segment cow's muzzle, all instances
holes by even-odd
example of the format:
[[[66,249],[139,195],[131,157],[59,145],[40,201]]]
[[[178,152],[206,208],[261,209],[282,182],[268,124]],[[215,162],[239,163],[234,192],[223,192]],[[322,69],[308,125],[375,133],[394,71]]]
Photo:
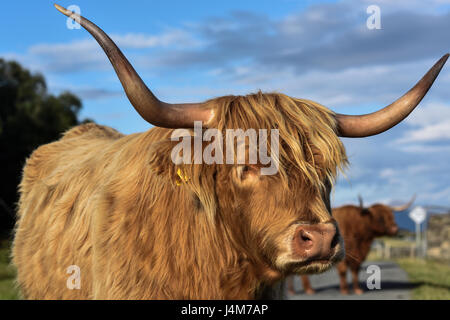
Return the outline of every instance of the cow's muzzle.
[[[391,226],[388,231],[388,234],[392,236],[397,234],[399,230],[398,226],[394,225],[396,226]]]
[[[328,223],[323,223],[307,225],[301,225],[297,227],[293,240],[293,252],[296,257],[301,259],[306,262],[309,261],[321,261],[326,262],[337,257],[337,256],[342,254],[343,249],[341,244],[342,240],[335,223],[332,222]]]

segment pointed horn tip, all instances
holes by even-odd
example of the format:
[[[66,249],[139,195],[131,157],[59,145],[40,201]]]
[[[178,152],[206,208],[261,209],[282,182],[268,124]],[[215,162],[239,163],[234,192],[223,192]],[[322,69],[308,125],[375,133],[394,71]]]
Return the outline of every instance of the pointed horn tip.
[[[446,62],[449,57],[450,54],[448,53],[446,53],[446,54],[442,56],[436,64],[435,66],[440,70]]]
[[[441,71],[443,67],[447,61],[449,57],[449,53],[447,53],[441,57],[433,66],[426,75],[422,79],[426,78],[428,80],[434,81]],[[431,88],[432,83],[432,81],[429,85],[430,85]]]
[[[57,4],[54,4],[54,6],[57,10],[65,15],[67,15],[71,12],[68,12],[68,10],[61,6]]]

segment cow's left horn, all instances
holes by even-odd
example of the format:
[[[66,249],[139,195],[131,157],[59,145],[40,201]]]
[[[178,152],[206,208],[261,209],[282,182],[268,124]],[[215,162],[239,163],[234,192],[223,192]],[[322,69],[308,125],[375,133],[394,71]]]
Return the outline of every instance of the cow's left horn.
[[[359,193],[358,195],[358,199],[360,208],[363,209],[364,209],[363,199],[361,195]]]
[[[407,203],[403,205],[399,206],[391,206],[391,209],[394,211],[400,212],[398,211],[403,211],[409,208],[415,200],[416,196],[415,194],[414,194],[410,201]]]
[[[434,65],[416,85],[400,98],[391,104],[380,110],[370,114],[362,115],[350,115],[336,114],[338,126],[338,134],[342,137],[365,137],[375,135],[383,132],[393,127],[409,115],[419,103],[425,95],[433,83],[449,56],[447,53]]]
[[[213,116],[213,111],[206,108],[203,103],[170,104],[160,101],[149,89],[120,50],[106,33],[93,23],[83,17],[55,4],[55,8],[66,16],[70,17],[78,22],[92,35],[102,48],[108,57],[116,72],[120,80],[129,100],[139,114],[148,122],[156,126],[170,128],[193,128],[195,121],[201,121],[205,127]]]

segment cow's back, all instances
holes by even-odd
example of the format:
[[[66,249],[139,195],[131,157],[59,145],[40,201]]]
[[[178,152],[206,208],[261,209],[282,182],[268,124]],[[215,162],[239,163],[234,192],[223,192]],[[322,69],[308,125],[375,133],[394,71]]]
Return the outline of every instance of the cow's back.
[[[13,262],[18,270],[18,283],[24,296],[33,299],[61,299],[92,298],[91,270],[92,266],[92,246],[90,230],[92,216],[90,210],[87,210],[89,203],[99,188],[99,181],[104,181],[105,176],[104,172],[109,163],[101,159],[107,159],[104,153],[113,152],[113,146],[130,136],[125,136],[110,128],[90,123],[78,126],[70,130],[58,141],[42,146],[35,150],[26,162],[20,187],[20,196],[15,238],[13,246]],[[81,272],[81,289],[69,289],[66,284],[69,277],[68,268],[73,265],[77,266],[71,270],[73,277],[78,267]]]

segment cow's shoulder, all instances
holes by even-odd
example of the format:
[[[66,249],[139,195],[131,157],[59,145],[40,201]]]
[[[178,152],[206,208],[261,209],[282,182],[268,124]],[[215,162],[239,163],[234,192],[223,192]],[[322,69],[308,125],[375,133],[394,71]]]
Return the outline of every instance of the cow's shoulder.
[[[88,123],[76,126],[64,133],[62,138],[54,142],[42,145],[35,149],[26,161],[23,171],[22,180],[20,186],[21,194],[30,192],[37,182],[42,182],[46,184],[53,184],[60,180],[62,175],[70,173],[76,169],[71,170],[76,164],[80,165],[85,162],[87,169],[92,162],[90,158],[95,158],[101,148],[104,148],[108,145],[108,141],[113,143],[124,135],[109,127],[99,125],[92,123]]]
[[[103,138],[118,139],[124,136],[124,135],[111,127],[99,125],[94,123],[86,123],[74,127],[63,134],[63,139],[68,139],[75,138],[83,136],[88,135],[95,138]]]

